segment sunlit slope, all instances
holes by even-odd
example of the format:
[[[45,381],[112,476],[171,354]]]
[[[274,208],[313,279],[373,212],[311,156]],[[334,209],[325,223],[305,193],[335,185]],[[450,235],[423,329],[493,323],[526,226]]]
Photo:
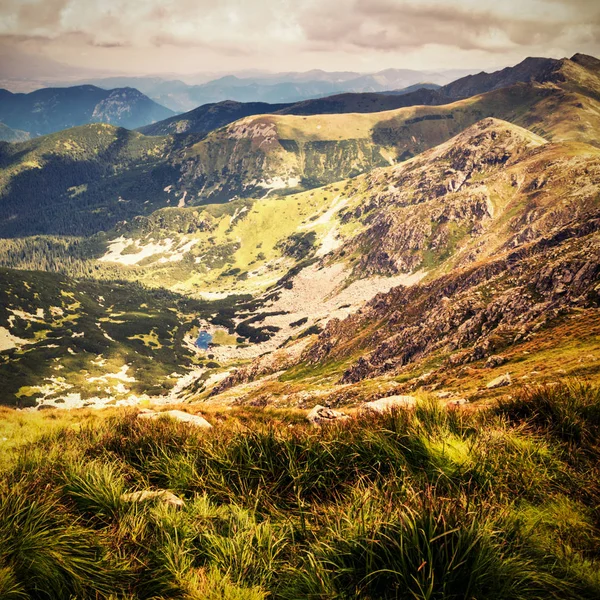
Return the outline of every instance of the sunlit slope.
[[[298,189],[331,183],[377,167],[402,161],[446,141],[483,118],[494,117],[522,126],[551,141],[570,140],[597,144],[597,132],[600,127],[600,105],[597,95],[597,73],[573,63],[564,76],[566,82],[521,83],[442,106],[415,106],[376,113],[356,113],[304,116],[282,115],[262,115],[243,119],[215,132],[186,150],[182,156],[182,175],[180,186],[193,188],[199,199],[221,200],[236,195],[263,195],[273,188],[288,192]]]

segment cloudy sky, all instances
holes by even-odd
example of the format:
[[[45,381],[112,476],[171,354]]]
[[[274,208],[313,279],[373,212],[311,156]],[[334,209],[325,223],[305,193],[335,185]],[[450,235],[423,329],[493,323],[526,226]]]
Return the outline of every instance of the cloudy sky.
[[[596,0],[61,0],[1,0],[0,5],[0,66],[7,67],[12,55],[23,52],[79,67],[140,74],[161,73],[227,72],[253,68],[279,71],[312,69],[370,71],[388,68],[488,68],[513,64],[527,56],[569,56],[578,51],[600,55],[600,3]]]

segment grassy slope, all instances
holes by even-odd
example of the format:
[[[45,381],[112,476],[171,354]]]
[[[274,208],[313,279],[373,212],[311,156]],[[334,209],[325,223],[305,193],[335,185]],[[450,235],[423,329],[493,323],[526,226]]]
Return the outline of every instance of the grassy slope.
[[[393,599],[425,598],[538,599],[592,600],[600,594],[597,551],[600,541],[597,507],[600,500],[598,481],[600,395],[596,387],[575,385],[521,390],[514,398],[481,412],[445,409],[425,398],[416,409],[378,417],[354,419],[342,426],[313,430],[294,413],[243,410],[204,413],[216,426],[210,433],[165,420],[135,420],[135,413],[112,412],[43,415],[3,412],[0,443],[13,448],[4,454],[0,490],[0,595],[4,598],[94,598],[170,598],[240,600],[316,598]],[[186,501],[180,511],[157,503],[133,504],[123,501],[122,492],[147,489],[169,489]],[[39,439],[40,420],[46,420],[51,430]],[[14,439],[34,441],[21,447]]]

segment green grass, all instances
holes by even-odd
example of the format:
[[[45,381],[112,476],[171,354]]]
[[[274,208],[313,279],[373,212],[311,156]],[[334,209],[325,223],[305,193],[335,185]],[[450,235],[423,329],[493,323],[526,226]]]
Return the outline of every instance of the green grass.
[[[600,541],[597,426],[598,390],[586,385],[570,385],[520,390],[511,400],[477,412],[446,408],[427,398],[414,410],[369,417],[356,417],[340,427],[312,428],[293,413],[251,410],[206,413],[216,426],[208,433],[170,420],[140,421],[132,411],[113,410],[107,414],[74,413],[40,437],[39,415],[22,415],[23,445],[13,445],[3,465],[0,489],[0,598],[80,598],[85,599],[214,598],[237,600],[321,598],[326,599],[593,599],[600,594],[598,553]],[[179,511],[158,502],[135,503],[123,501],[122,493],[147,489],[169,489],[186,501]],[[6,420],[17,422],[7,410]]]

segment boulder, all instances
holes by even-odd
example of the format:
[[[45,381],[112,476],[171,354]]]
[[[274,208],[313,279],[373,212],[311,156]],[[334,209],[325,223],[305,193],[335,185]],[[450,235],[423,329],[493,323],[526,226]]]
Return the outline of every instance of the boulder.
[[[462,398],[458,398],[449,402],[448,405],[450,407],[456,407],[465,405],[469,402],[466,399]]]
[[[489,368],[494,368],[502,365],[506,363],[507,361],[508,360],[504,357],[499,355],[492,355],[487,359],[486,363],[486,367]]]
[[[143,502],[155,500],[161,501],[170,506],[181,508],[185,504],[183,500],[168,490],[144,490],[122,494],[120,499],[126,502]]]
[[[510,375],[511,374],[507,373],[496,378],[489,382],[486,386],[487,389],[492,389],[512,385],[512,380]]]
[[[201,428],[208,429],[212,428],[212,425],[204,418],[198,415],[194,415],[178,410],[172,410],[160,412],[156,411],[144,410],[137,415],[138,418],[150,419],[154,420],[163,417],[168,417],[178,421],[191,424]]]
[[[364,403],[361,407],[361,411],[374,411],[379,413],[383,413],[398,408],[413,408],[416,404],[416,397],[405,395],[395,395]]]
[[[349,416],[339,411],[334,410],[330,408],[319,405],[316,405],[308,414],[306,418],[311,423],[316,426],[319,426],[325,423],[337,423],[345,421],[350,418]]]

